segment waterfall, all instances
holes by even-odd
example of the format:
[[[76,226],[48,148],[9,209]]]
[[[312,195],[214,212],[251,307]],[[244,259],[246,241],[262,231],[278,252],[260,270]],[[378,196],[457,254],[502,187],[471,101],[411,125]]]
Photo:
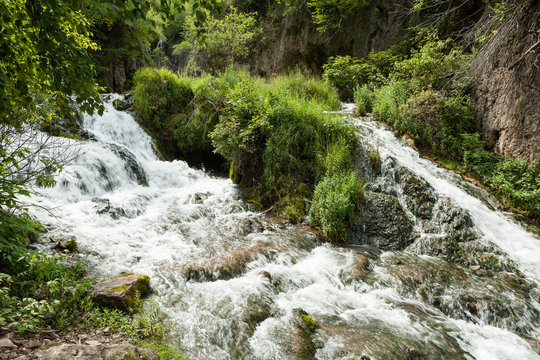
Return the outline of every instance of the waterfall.
[[[155,153],[151,138],[141,129],[129,113],[115,110],[111,103],[119,95],[114,95],[106,102],[103,116],[85,116],[83,126],[96,140],[78,141],[82,154],[58,176],[55,188],[38,190],[30,201],[40,207],[30,207],[30,213],[45,225],[47,232],[42,238],[45,247],[49,238],[75,237],[79,246],[78,258],[88,264],[90,275],[98,280],[124,271],[150,275],[155,299],[171,324],[174,337],[189,356],[198,359],[295,359],[307,352],[319,359],[349,359],[366,355],[373,359],[405,359],[426,357],[456,359],[540,359],[532,345],[540,340],[538,299],[518,291],[492,289],[494,278],[483,280],[472,275],[472,270],[463,269],[463,279],[453,272],[454,268],[439,258],[417,252],[417,242],[402,250],[381,251],[365,244],[340,247],[322,243],[306,227],[283,224],[255,211],[243,200],[240,191],[230,180],[211,176],[180,161],[162,162]],[[464,184],[452,174],[419,157],[415,151],[369,119],[353,119],[366,146],[379,148],[383,164],[382,174],[390,176],[397,166],[405,167],[431,185],[439,199],[447,197],[469,213],[480,241],[505,253],[526,277],[520,281],[531,284],[531,294],[538,294],[537,286],[540,279],[540,240],[516,223],[468,193]],[[447,286],[459,292],[461,286],[475,286],[482,293],[494,297],[487,309],[477,309],[476,313],[456,302],[442,288],[440,303],[453,306],[438,306],[404,285],[402,271],[416,264],[450,270],[446,276],[456,281]],[[442,235],[418,224],[419,241]],[[508,299],[513,299],[502,322],[496,319]],[[308,316],[318,324],[315,330],[309,330],[303,322]],[[422,275],[415,273],[405,279],[413,282]]]

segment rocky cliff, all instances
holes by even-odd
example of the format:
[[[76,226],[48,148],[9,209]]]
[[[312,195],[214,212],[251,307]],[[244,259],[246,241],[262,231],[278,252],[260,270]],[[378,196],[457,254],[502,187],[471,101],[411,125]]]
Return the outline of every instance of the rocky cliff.
[[[472,65],[472,69],[477,115],[481,122],[481,132],[488,148],[503,156],[523,158],[532,164],[540,147],[540,2],[536,1],[517,1],[510,13],[509,12],[497,32],[482,49]]]
[[[254,72],[260,75],[266,75],[298,69],[314,74],[320,74],[322,65],[326,62],[329,56],[342,55],[350,55],[358,57],[364,57],[372,50],[376,51],[383,50],[399,42],[407,30],[407,18],[401,11],[406,0],[386,0],[372,1],[370,5],[358,9],[341,24],[338,30],[330,31],[322,34],[317,31],[316,26],[312,21],[310,10],[305,0],[299,2],[292,8],[286,9],[285,5],[275,8],[266,18],[264,26],[266,40],[254,57],[252,64]]]

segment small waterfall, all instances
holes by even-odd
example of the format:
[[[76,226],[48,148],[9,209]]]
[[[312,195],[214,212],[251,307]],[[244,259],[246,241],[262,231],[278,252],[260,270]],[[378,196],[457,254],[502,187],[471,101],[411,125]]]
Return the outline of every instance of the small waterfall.
[[[419,254],[417,241],[404,250],[382,251],[369,246],[337,247],[321,243],[310,231],[301,226],[282,225],[249,208],[230,180],[211,176],[180,161],[168,162],[159,160],[153,150],[152,140],[137,124],[129,113],[117,111],[111,105],[117,94],[108,99],[104,116],[85,116],[83,127],[98,141],[80,141],[81,155],[59,175],[57,187],[41,190],[30,200],[41,207],[31,207],[29,211],[49,229],[43,237],[44,244],[51,238],[73,236],[77,239],[80,259],[88,264],[92,276],[99,279],[125,271],[151,275],[155,299],[171,323],[174,337],[189,356],[198,359],[296,359],[312,354],[318,359],[349,359],[366,355],[374,359],[445,358],[452,359],[540,359],[532,346],[540,337],[535,309],[540,309],[533,294],[528,301],[524,293],[489,288],[497,285],[497,277],[482,281],[472,275],[472,270],[458,268],[434,256]],[[469,213],[482,241],[501,248],[530,280],[532,295],[540,278],[539,240],[516,224],[467,193],[451,174],[422,159],[411,149],[369,120],[356,120],[360,133],[368,134],[363,140],[380,149],[386,181],[396,188],[394,169],[400,166],[425,179],[439,198],[448,197]],[[498,323],[485,315],[497,312],[469,309],[475,304],[498,304],[495,300],[452,302],[452,294],[466,295],[474,286],[483,294],[502,293],[511,305],[499,304],[507,322]],[[421,240],[437,233],[421,220],[401,191],[400,202],[415,223]],[[408,290],[404,282],[419,287],[425,282],[435,286],[447,278],[450,284],[422,298],[419,291]],[[433,211],[433,218],[445,220],[436,214],[445,212],[442,201]],[[306,315],[318,324],[314,331],[305,326]],[[426,274],[417,271],[422,266]]]

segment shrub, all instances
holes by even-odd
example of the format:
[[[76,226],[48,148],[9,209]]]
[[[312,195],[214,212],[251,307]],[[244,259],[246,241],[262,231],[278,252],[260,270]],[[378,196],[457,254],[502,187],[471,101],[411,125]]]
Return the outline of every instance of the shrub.
[[[372,112],[373,108],[374,96],[374,92],[365,84],[361,86],[357,86],[354,93],[354,101],[356,105],[356,114],[363,116],[368,113]]]
[[[392,81],[387,85],[377,90],[374,95],[375,99],[373,103],[373,115],[379,120],[387,123],[393,126],[398,126],[401,119],[401,115],[399,110],[400,106],[406,102],[410,96],[412,91],[411,90],[409,84],[403,81]]]
[[[335,57],[330,57],[327,63],[323,67],[323,78],[338,89],[341,98],[346,101],[352,100],[354,89],[360,84],[366,83],[374,79],[376,71],[375,67],[360,59],[349,56],[337,56]]]
[[[340,99],[336,89],[327,82],[324,82],[314,78],[306,77],[297,72],[293,74],[285,76],[277,76],[273,81],[278,91],[282,90],[294,97],[300,98],[311,102],[315,102],[327,108],[327,110],[337,110],[340,106]]]
[[[447,159],[461,160],[463,157],[462,134],[473,132],[473,117],[472,106],[469,99],[458,94],[453,96],[445,96],[441,93],[433,90],[427,90],[410,99],[406,104],[401,106],[399,120],[393,124],[400,132],[409,134],[415,137],[416,142],[419,147],[431,153]]]
[[[170,71],[165,69],[160,70],[149,68],[142,68],[137,71],[134,77],[134,83],[135,109],[138,119],[142,120],[143,124],[147,127],[151,129],[161,130],[165,128],[171,115],[180,113],[191,100],[193,97],[193,92],[189,84],[185,79],[181,79]]]
[[[363,200],[363,185],[359,175],[355,172],[351,170],[343,173],[340,172],[326,175],[315,187],[314,196],[310,212],[310,224],[321,229],[325,237],[334,242],[341,240],[346,236],[347,229],[353,222]]]

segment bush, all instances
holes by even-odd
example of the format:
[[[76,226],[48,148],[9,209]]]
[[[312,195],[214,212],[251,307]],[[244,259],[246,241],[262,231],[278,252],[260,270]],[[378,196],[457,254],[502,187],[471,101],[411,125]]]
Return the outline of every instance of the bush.
[[[406,104],[401,106],[399,120],[393,124],[401,133],[407,133],[414,137],[418,147],[432,154],[448,159],[462,161],[463,155],[462,134],[473,132],[473,112],[472,105],[469,99],[458,94],[453,96],[445,96],[441,93],[433,90],[427,90],[410,99]]]
[[[373,115],[379,120],[387,123],[393,126],[398,126],[401,119],[400,108],[401,105],[407,102],[412,92],[408,83],[404,81],[392,81],[387,85],[377,90],[374,95],[375,99],[373,103]]]
[[[356,114],[361,115],[359,116],[364,116],[368,113],[372,112],[374,99],[375,97],[373,91],[365,84],[361,86],[357,86],[354,93],[354,101],[356,105]]]
[[[293,74],[284,76],[281,75],[276,77],[273,81],[273,83],[278,91],[283,90],[290,96],[303,99],[307,101],[319,103],[320,105],[325,107],[329,110],[335,110],[339,109],[341,103],[336,89],[327,82],[324,82],[314,78],[306,77],[297,72]]]
[[[375,79],[376,68],[373,66],[360,59],[349,56],[337,56],[335,57],[330,57],[327,63],[323,67],[323,78],[338,89],[341,98],[346,101],[351,101],[353,98],[353,94],[354,90],[358,85],[367,83]]]
[[[334,242],[342,240],[346,235],[347,229],[354,221],[363,199],[363,184],[360,178],[356,172],[350,170],[344,173],[339,172],[331,174],[327,174],[315,188],[313,201],[310,213],[310,224],[321,229],[325,237]]]
[[[80,305],[90,287],[90,281],[83,278],[84,268],[80,263],[70,266],[64,264],[65,256],[60,254],[53,256],[28,251],[23,258],[25,266],[22,272],[11,275],[0,273],[0,304],[0,325],[16,328],[20,332],[33,331],[51,324],[60,329],[77,318],[73,314],[80,311]]]
[[[193,92],[189,84],[185,79],[181,79],[170,71],[165,69],[160,70],[149,68],[142,68],[137,71],[134,77],[134,83],[135,109],[137,116],[147,128],[158,130],[163,130],[170,120],[171,115],[180,113],[187,105],[193,97]]]

